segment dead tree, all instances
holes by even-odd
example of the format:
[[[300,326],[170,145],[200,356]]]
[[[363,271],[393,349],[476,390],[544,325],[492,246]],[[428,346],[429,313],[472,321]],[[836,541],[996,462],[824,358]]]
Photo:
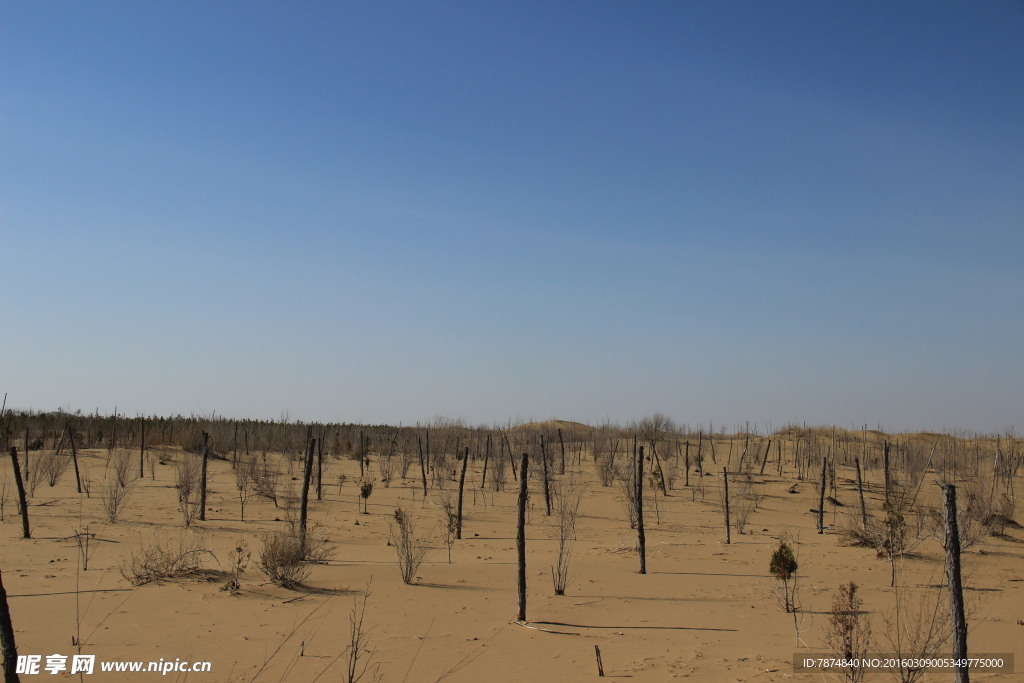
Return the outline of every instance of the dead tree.
[[[80,473],[77,457],[77,449],[75,443],[73,430],[70,427],[70,425],[66,425],[67,435],[68,433],[70,448],[71,446],[72,457],[76,481],[77,492],[82,494],[82,489]]]
[[[759,474],[763,475],[768,457],[769,456],[770,448],[772,442],[771,438],[769,438],[766,446],[761,465]]]
[[[891,489],[890,458],[890,443],[886,440],[883,444],[883,458],[884,480],[884,493],[886,505],[890,503]]]
[[[525,452],[521,454],[520,467],[520,482],[517,513],[517,535],[516,539],[518,570],[517,577],[518,607],[518,621],[526,622],[526,603],[527,599],[526,588],[525,524],[528,493],[528,468],[529,456]]]
[[[551,511],[550,495],[549,472],[543,433],[540,436],[540,447],[543,472],[543,486],[546,510],[546,515],[550,517]]]
[[[421,471],[423,494],[426,498],[428,491],[427,486],[426,467],[424,458],[423,441],[421,436],[417,435],[419,455],[419,462]]]
[[[140,435],[139,468],[139,477],[141,480],[144,476],[145,454],[145,418],[140,417]],[[237,435],[237,422],[236,424],[236,437]]]
[[[2,660],[5,683],[19,683],[19,677],[16,672],[17,654],[14,631],[7,600],[7,595],[2,580],[2,572],[0,572],[0,652],[2,652]]]
[[[646,574],[646,544],[643,515],[643,477],[644,449],[641,445],[638,451],[635,451],[636,463],[635,471],[636,475],[635,489],[638,542],[639,561],[640,563],[639,574]]]
[[[826,474],[828,459],[823,457],[821,476],[820,479],[819,504],[817,514],[817,530],[818,534],[823,534],[824,530],[824,502],[826,487]]]
[[[22,520],[23,532],[23,538],[27,539],[31,538],[26,496],[16,447],[11,445],[10,450],[18,497]]]
[[[208,441],[210,437],[206,431],[202,432],[203,446],[201,470],[200,493],[200,505],[199,520],[205,521],[207,489],[207,474],[209,451]]]
[[[323,433],[321,433],[321,437],[316,440],[317,452],[316,466],[317,476],[316,493],[318,501],[322,500],[322,492],[323,456]]]
[[[482,472],[482,475],[480,488],[482,489],[485,487],[492,443],[492,437],[489,432],[486,436],[485,448]]]
[[[724,505],[726,538],[726,543],[731,545],[730,505],[729,500],[728,473],[727,468],[723,468]]]
[[[308,508],[309,489],[312,470],[314,450],[316,443],[316,439],[310,439],[307,445],[304,461],[303,481],[301,490],[299,527],[300,543],[300,548],[305,554]]]
[[[861,509],[862,523],[862,529],[866,531],[868,523],[865,501],[863,489],[863,485],[861,469],[859,458],[855,458],[855,462],[857,473],[857,479],[859,496]]]
[[[967,626],[964,608],[960,560],[960,543],[957,516],[956,491],[955,485],[949,484],[944,486],[946,568],[949,590],[952,625],[952,658],[958,662],[965,662],[968,656],[967,641]],[[957,665],[955,679],[956,683],[969,683],[968,667]]]
[[[456,538],[462,540],[464,487],[469,457],[469,447],[467,446],[464,450],[463,460],[460,477],[457,504]]]

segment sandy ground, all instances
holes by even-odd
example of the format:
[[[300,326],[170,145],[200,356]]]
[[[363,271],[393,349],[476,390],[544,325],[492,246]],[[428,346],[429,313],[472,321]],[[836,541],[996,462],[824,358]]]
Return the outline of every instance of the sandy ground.
[[[242,522],[230,463],[211,460],[207,521],[193,525],[215,557],[206,557],[207,568],[226,572],[229,550],[243,540],[253,553],[237,595],[221,590],[228,578],[219,572],[133,587],[118,569],[128,551],[155,533],[183,534],[174,481],[173,460],[181,451],[163,451],[164,461],[134,485],[125,513],[115,524],[107,523],[99,500],[108,453],[94,449],[80,455],[93,480],[91,497],[78,496],[70,469],[55,487],[40,483],[30,504],[33,539],[22,540],[8,458],[2,464],[10,489],[0,530],[0,563],[21,654],[95,654],[101,660],[208,660],[211,673],[170,673],[165,680],[214,681],[341,681],[350,610],[369,584],[366,618],[373,657],[383,681],[569,681],[598,679],[594,645],[600,646],[607,678],[639,681],[836,680],[835,676],[793,673],[793,654],[822,651],[832,596],[841,581],[860,583],[876,637],[885,633],[884,615],[892,606],[889,565],[869,549],[843,546],[832,526],[856,510],[855,474],[840,469],[839,506],[827,506],[825,535],[815,530],[816,486],[802,481],[791,494],[792,471],[754,476],[764,496],[745,529],[726,544],[719,499],[720,467],[705,479],[704,499],[679,476],[669,496],[646,499],[647,575],[639,575],[635,533],[628,525],[618,486],[603,488],[586,456],[578,473],[586,488],[578,521],[571,582],[565,596],[554,596],[550,574],[557,547],[556,517],[546,517],[539,480],[532,480],[527,530],[528,625],[516,624],[515,484],[510,471],[506,491],[480,490],[480,465],[470,469],[466,485],[464,535],[449,554],[440,539],[440,495],[433,489],[425,501],[416,478],[375,485],[366,515],[357,511],[359,462],[330,458],[323,500],[310,503],[310,519],[324,526],[335,555],[326,564],[316,565],[300,591],[271,585],[255,566],[262,533],[283,527],[284,512],[266,499],[253,497]],[[969,645],[972,653],[1014,653],[1024,669],[1024,531],[1012,527],[1003,538],[988,538],[963,555],[971,611]],[[387,535],[394,507],[413,512],[424,535],[433,531],[433,546],[413,585],[403,585]],[[784,530],[797,538],[802,609],[798,624],[777,605],[768,568],[770,555]],[[912,591],[941,581],[943,553],[939,542],[928,539],[905,564],[902,581]],[[87,527],[96,537],[88,569],[83,571],[74,533]],[[142,680],[162,678],[159,673],[96,674],[82,680]],[[878,514],[880,493],[873,471],[867,505]],[[977,679],[1024,680],[1024,674],[973,675]],[[932,674],[927,680],[949,680],[950,674]],[[298,485],[298,468],[284,479]],[[348,480],[338,489],[337,476],[343,472]]]

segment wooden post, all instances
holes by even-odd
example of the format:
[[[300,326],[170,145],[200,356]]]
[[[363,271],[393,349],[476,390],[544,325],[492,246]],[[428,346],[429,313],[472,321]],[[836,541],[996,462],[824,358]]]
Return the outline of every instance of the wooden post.
[[[306,532],[307,528],[308,508],[309,488],[312,470],[314,450],[317,441],[311,438],[308,442],[304,460],[303,482],[302,485],[300,503],[300,517],[299,521],[300,547],[305,554]]]
[[[19,677],[16,672],[17,652],[15,636],[7,600],[7,595],[2,580],[2,572],[0,572],[0,652],[2,652],[2,661],[5,683],[19,683]]]
[[[652,457],[654,464],[657,465],[659,474],[660,475],[662,494],[668,497],[667,482],[661,462],[656,450],[656,441],[650,440]]]
[[[517,535],[516,539],[518,570],[517,579],[518,605],[518,621],[526,622],[526,567],[525,544],[525,526],[526,508],[528,493],[528,468],[529,456],[525,452],[521,454],[520,467],[520,482],[517,513]]]
[[[685,466],[685,486],[689,487],[690,485],[689,479],[690,473],[689,445],[690,446],[688,439],[685,443],[685,458],[684,462]]]
[[[599,677],[604,677],[604,672],[602,659],[600,650],[598,645],[595,644],[595,654]]]
[[[822,462],[822,468],[820,480],[819,502],[817,520],[817,530],[818,534],[823,534],[824,528],[824,502],[826,486],[826,473],[828,460],[826,456]]]
[[[467,446],[464,450],[463,460],[460,477],[457,504],[456,536],[457,540],[462,538],[463,514],[463,508],[464,488],[469,456],[469,447]]]
[[[891,485],[890,472],[890,443],[886,440],[883,445],[883,457],[884,479],[884,492],[886,505],[890,502]]]
[[[419,462],[421,471],[423,494],[425,498],[427,495],[427,486],[426,469],[423,446],[423,440],[421,436],[417,435],[419,455]]]
[[[540,436],[540,447],[543,470],[543,486],[546,509],[546,515],[550,517],[551,509],[549,483],[549,472],[543,433]]]
[[[488,465],[492,443],[491,435],[489,432],[486,436],[485,449],[482,476],[480,488],[484,489],[486,482]]]
[[[956,489],[953,484],[944,485],[946,567],[949,590],[952,625],[952,656],[954,660],[962,661],[968,658],[967,639],[967,626],[964,609],[960,559],[960,543],[957,518]],[[957,666],[955,674],[955,683],[969,683],[968,666]]]
[[[561,452],[561,466],[560,473],[564,475],[566,470],[566,465],[565,448],[562,431],[559,427],[557,431],[559,440]]]
[[[237,468],[238,458],[238,430],[239,426],[237,421],[234,422],[233,447],[233,457],[232,466]]]
[[[638,544],[640,566],[639,571],[640,574],[646,574],[646,544],[643,514],[643,476],[644,448],[640,445],[636,459],[636,481],[635,485]]]
[[[504,432],[502,433],[503,441],[504,445],[507,450],[510,465],[514,481],[518,478],[516,465],[507,434]]]
[[[15,478],[19,504],[22,518],[23,534],[23,538],[27,539],[31,538],[29,521],[27,509],[27,503],[24,484],[22,477],[16,446],[10,446],[10,452]]]
[[[145,452],[145,418],[140,417],[140,446],[139,477],[141,480],[144,476]],[[236,430],[237,432],[237,425]]]
[[[760,474],[763,475],[768,457],[769,456],[770,448],[772,441],[769,437],[763,457],[760,470]]]
[[[859,458],[855,458],[855,462],[857,473],[857,478],[862,520],[862,528],[866,531],[868,522],[867,517],[866,508],[863,490],[862,476]]]
[[[727,468],[723,468],[724,503],[725,515],[726,543],[731,545],[730,505],[729,500],[728,473]]]
[[[323,462],[323,434],[321,434],[320,438],[316,440],[317,452],[317,478],[316,493],[318,501],[322,500],[322,484]]]
[[[203,431],[202,434],[203,442],[203,446],[201,470],[200,495],[200,509],[199,520],[205,521],[207,489],[207,475],[209,451],[208,442],[209,436],[207,432]]]
[[[74,438],[74,433],[69,424],[67,424],[66,427],[72,454],[72,458],[76,480],[77,493],[82,493],[81,479],[80,474],[77,457],[77,450]]]

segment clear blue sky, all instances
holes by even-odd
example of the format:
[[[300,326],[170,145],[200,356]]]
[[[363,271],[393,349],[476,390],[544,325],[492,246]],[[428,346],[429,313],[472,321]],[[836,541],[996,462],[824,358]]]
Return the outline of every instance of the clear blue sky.
[[[999,430],[1024,426],[1024,2],[961,2],[74,2],[11,0],[0,6],[0,247],[3,255],[0,387],[15,407],[157,414],[202,412],[244,417],[410,423],[443,415],[480,423],[549,417],[622,423],[658,411],[689,424],[780,426],[789,421],[889,428]]]

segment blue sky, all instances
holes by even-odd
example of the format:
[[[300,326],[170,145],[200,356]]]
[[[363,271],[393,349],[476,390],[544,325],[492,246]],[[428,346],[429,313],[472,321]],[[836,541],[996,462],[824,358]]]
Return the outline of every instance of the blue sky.
[[[1024,3],[755,2],[14,2],[0,7],[0,220],[5,286],[0,382],[15,407],[169,414],[198,412],[247,417],[410,423],[443,415],[480,423],[552,418],[625,422],[658,411],[689,424],[780,426],[790,421],[903,429],[1020,429],[1024,378]]]

